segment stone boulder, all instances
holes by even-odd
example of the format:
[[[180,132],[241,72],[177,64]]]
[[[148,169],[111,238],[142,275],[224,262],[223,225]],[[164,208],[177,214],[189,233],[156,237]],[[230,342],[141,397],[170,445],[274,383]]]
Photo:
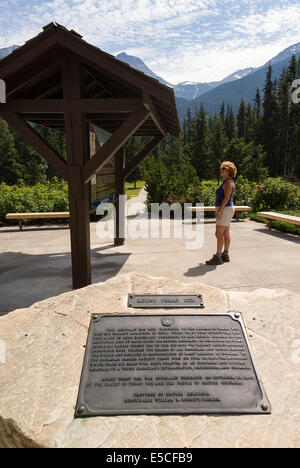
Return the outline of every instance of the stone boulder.
[[[27,309],[20,309],[0,318],[0,342],[2,346],[0,357],[0,448],[13,447],[85,448],[89,447],[110,448],[257,447],[300,447],[300,441],[300,296],[285,290],[273,290],[261,289],[251,292],[227,292],[199,283],[185,284],[166,278],[157,278],[133,274],[128,274],[38,303]],[[73,419],[91,313],[149,313],[154,311],[127,309],[127,297],[129,293],[169,294],[174,293],[202,293],[205,303],[204,313],[225,313],[231,310],[242,311],[256,365],[272,407],[272,415],[246,416],[128,416]],[[155,313],[165,313],[156,309]],[[184,313],[178,309],[175,313]]]

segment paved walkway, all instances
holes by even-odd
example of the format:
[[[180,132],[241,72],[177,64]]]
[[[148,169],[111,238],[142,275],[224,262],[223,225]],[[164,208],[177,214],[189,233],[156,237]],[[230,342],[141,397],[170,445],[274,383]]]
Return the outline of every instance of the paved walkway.
[[[266,226],[252,221],[232,222],[232,239],[231,263],[216,267],[205,265],[205,261],[215,252],[214,219],[207,219],[204,225],[204,246],[198,250],[185,250],[185,239],[128,239],[124,246],[115,248],[111,238],[104,242],[98,239],[96,233],[97,222],[91,224],[92,271],[94,283],[104,281],[120,273],[134,272],[155,276],[166,276],[187,282],[200,281],[206,284],[230,290],[243,291],[251,291],[258,288],[281,288],[300,293],[300,238],[295,236],[274,231],[270,232]],[[68,227],[50,226],[48,227],[29,227],[20,232],[17,227],[0,228],[0,316],[14,309],[29,306],[36,302],[71,290],[71,272],[70,239]],[[144,201],[145,195],[142,190],[139,197],[140,204]],[[129,207],[138,200],[132,198],[129,202]]]

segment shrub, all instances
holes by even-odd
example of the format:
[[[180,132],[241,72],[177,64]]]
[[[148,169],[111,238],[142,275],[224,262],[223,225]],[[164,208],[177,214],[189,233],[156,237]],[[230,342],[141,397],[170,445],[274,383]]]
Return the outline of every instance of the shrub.
[[[61,182],[55,179],[53,181],[28,187],[21,181],[16,185],[10,186],[4,183],[0,184],[0,222],[5,222],[5,217],[8,212],[50,212],[69,211],[68,186],[65,182]]]
[[[192,183],[194,184],[198,180],[197,178],[195,169],[190,164],[183,165],[180,171],[176,164],[172,164],[168,166],[160,159],[149,158],[147,168],[144,169],[143,174],[146,183],[147,197],[147,204],[149,209],[151,203],[184,203],[186,200],[186,194],[188,186]]]
[[[210,186],[205,185],[202,183],[195,185],[190,185],[188,188],[186,198],[186,202],[195,204],[198,203],[203,203],[204,206],[214,206],[215,204],[216,192],[215,194],[216,188],[216,187],[210,185]]]
[[[241,176],[238,176],[236,183],[234,195],[234,201],[235,205],[246,206],[250,206],[256,190],[256,184]]]
[[[262,182],[257,185],[255,194],[252,200],[251,206],[253,211],[270,210],[277,210],[300,209],[300,191],[298,187],[279,178],[270,178],[263,182]]]

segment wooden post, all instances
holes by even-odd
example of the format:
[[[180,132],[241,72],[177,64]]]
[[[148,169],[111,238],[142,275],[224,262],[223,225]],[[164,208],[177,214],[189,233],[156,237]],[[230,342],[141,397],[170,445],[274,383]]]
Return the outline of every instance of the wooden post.
[[[89,200],[89,184],[84,184],[83,173],[84,164],[89,160],[89,129],[86,119],[86,115],[78,110],[65,111],[65,120],[66,140],[68,171],[70,210],[70,226],[72,258],[73,289],[78,289],[91,284],[91,266],[90,243]],[[81,98],[82,70],[82,65],[76,57],[69,56],[64,63],[63,70],[63,81],[64,99]]]
[[[269,230],[272,230],[272,226],[273,228],[272,223],[272,219],[269,219]]]
[[[120,198],[121,195],[125,195],[125,181],[123,172],[125,168],[125,149],[124,147],[116,153],[115,162],[115,181],[116,179],[115,192],[116,196],[118,197],[115,203],[116,216],[115,225],[115,234],[114,245],[119,246],[124,245],[125,241],[125,207]]]

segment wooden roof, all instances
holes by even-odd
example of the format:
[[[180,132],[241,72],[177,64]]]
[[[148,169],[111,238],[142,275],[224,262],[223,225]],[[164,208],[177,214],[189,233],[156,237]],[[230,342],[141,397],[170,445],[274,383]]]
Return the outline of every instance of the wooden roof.
[[[110,108],[109,103],[117,99],[126,101],[139,99],[143,105],[149,104],[152,110],[151,115],[136,132],[135,135],[146,136],[159,136],[168,134],[179,136],[180,128],[173,89],[118,60],[113,56],[84,41],[79,34],[58,24],[51,23],[43,28],[43,32],[27,42],[22,46],[0,61],[0,77],[6,81],[7,99],[8,106],[14,101],[23,103],[22,111],[15,109],[28,121],[65,132],[63,108],[59,113],[38,106],[38,101],[45,102],[45,100],[55,102],[63,99],[63,90],[62,67],[65,57],[71,54],[76,56],[84,66],[81,79],[82,96],[86,104],[87,120],[112,134],[127,120],[131,109],[122,105],[118,108]],[[89,113],[88,99],[107,99],[108,109],[104,112],[102,108],[99,113],[95,112],[95,108]],[[26,109],[26,100],[35,101],[37,106]]]

